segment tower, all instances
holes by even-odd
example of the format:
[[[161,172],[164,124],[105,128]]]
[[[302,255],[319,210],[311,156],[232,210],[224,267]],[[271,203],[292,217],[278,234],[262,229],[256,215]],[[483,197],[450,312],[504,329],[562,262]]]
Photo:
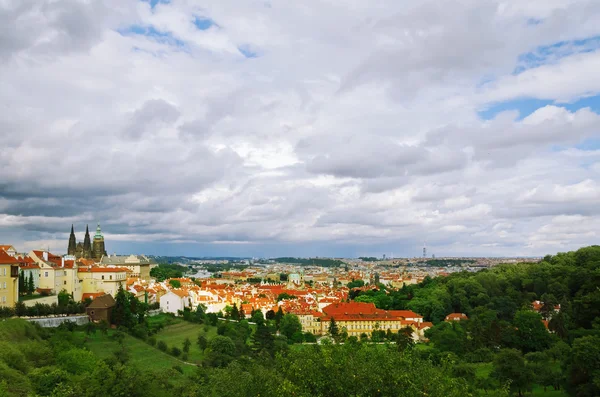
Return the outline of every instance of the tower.
[[[67,254],[70,255],[75,256],[76,254],[76,240],[74,232],[74,228],[72,224],[72,226],[68,244],[68,249]]]
[[[89,228],[87,224],[86,226],[86,230],[84,239],[82,257],[88,259],[92,258],[92,249],[89,232]]]
[[[423,251],[423,258],[426,258],[427,256],[427,250],[426,245],[424,242]]]
[[[101,232],[101,229],[99,223],[97,226],[96,233],[93,240],[92,254],[92,258],[96,260],[100,260],[103,256],[107,254],[105,248],[104,238]]]

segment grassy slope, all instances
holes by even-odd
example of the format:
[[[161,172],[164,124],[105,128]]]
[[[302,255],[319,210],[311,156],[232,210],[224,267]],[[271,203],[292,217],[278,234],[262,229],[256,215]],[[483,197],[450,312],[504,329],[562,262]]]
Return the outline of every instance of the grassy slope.
[[[208,327],[208,332],[204,331],[205,326],[201,324],[195,324],[186,322],[177,319],[173,324],[166,327],[156,335],[156,340],[165,342],[169,348],[175,346],[183,350],[183,343],[187,337],[192,342],[188,356],[188,362],[198,363],[203,359],[203,354],[196,343],[199,334],[203,332],[208,340],[217,335],[216,327]]]
[[[174,357],[159,350],[136,338],[126,335],[123,343],[128,350],[130,357],[130,363],[143,370],[158,371],[178,365],[181,366],[185,373],[192,373],[194,370],[194,366],[186,365]],[[110,337],[113,331],[109,331],[109,335],[104,335],[98,331],[95,335],[89,335],[86,345],[90,350],[100,358],[106,358],[112,356],[114,352],[120,350],[118,343]]]

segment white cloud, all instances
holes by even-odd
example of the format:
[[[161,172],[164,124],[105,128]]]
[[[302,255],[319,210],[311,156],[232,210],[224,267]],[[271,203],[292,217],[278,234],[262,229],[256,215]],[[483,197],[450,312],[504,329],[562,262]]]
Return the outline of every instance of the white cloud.
[[[596,234],[592,226],[598,216],[600,160],[597,150],[583,150],[581,144],[598,136],[600,117],[595,109],[568,109],[561,103],[600,93],[597,76],[600,57],[593,41],[583,45],[573,43],[600,35],[599,4],[593,0],[405,2],[399,1],[337,3],[324,0],[272,4],[259,1],[208,0],[200,5],[192,0],[151,5],[140,1],[0,1],[0,136],[5,147],[0,153],[0,239],[29,248],[49,241],[58,251],[70,225],[99,222],[106,225],[108,251],[112,240],[119,248],[156,250],[168,243],[191,254],[226,254],[232,246],[259,246],[255,251],[267,255],[274,246],[289,247],[293,255],[302,255],[301,247],[343,256],[354,246],[361,252],[388,250],[403,255],[417,254],[424,240],[438,256],[446,254],[540,255],[589,243]],[[554,101],[521,119],[515,110],[483,121],[477,112],[498,103],[522,98],[539,98]],[[214,21],[210,29],[200,30],[192,23],[197,16]],[[258,57],[246,59],[239,48],[250,48]]]

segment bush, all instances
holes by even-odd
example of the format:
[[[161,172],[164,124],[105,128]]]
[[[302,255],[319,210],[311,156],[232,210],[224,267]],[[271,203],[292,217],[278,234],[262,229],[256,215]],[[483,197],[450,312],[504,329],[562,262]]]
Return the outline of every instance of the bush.
[[[181,357],[181,358],[183,361],[187,361],[188,359],[188,355],[187,353],[183,353]]]
[[[174,347],[171,348],[171,354],[176,357],[178,357],[180,356],[182,352],[179,348],[174,346]]]
[[[147,339],[147,343],[152,346],[156,346],[157,341],[155,337],[152,336]]]
[[[182,374],[183,374],[183,368],[181,367],[182,366],[177,364],[173,366],[173,369]]]
[[[158,341],[157,344],[157,348],[162,351],[165,352],[169,349],[168,348],[167,344],[163,341]]]

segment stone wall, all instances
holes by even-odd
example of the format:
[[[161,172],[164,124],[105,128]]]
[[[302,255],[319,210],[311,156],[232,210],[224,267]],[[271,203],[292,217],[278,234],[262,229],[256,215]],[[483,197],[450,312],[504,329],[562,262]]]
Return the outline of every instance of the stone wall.
[[[25,318],[25,320],[31,322],[39,324],[42,327],[57,327],[61,324],[68,321],[74,322],[78,325],[86,325],[89,321],[89,317],[86,315],[81,315],[79,316],[52,317],[42,318]]]
[[[26,307],[32,307],[37,303],[50,305],[54,303],[58,304],[58,298],[57,294],[52,296],[46,296],[34,299],[22,301]]]

